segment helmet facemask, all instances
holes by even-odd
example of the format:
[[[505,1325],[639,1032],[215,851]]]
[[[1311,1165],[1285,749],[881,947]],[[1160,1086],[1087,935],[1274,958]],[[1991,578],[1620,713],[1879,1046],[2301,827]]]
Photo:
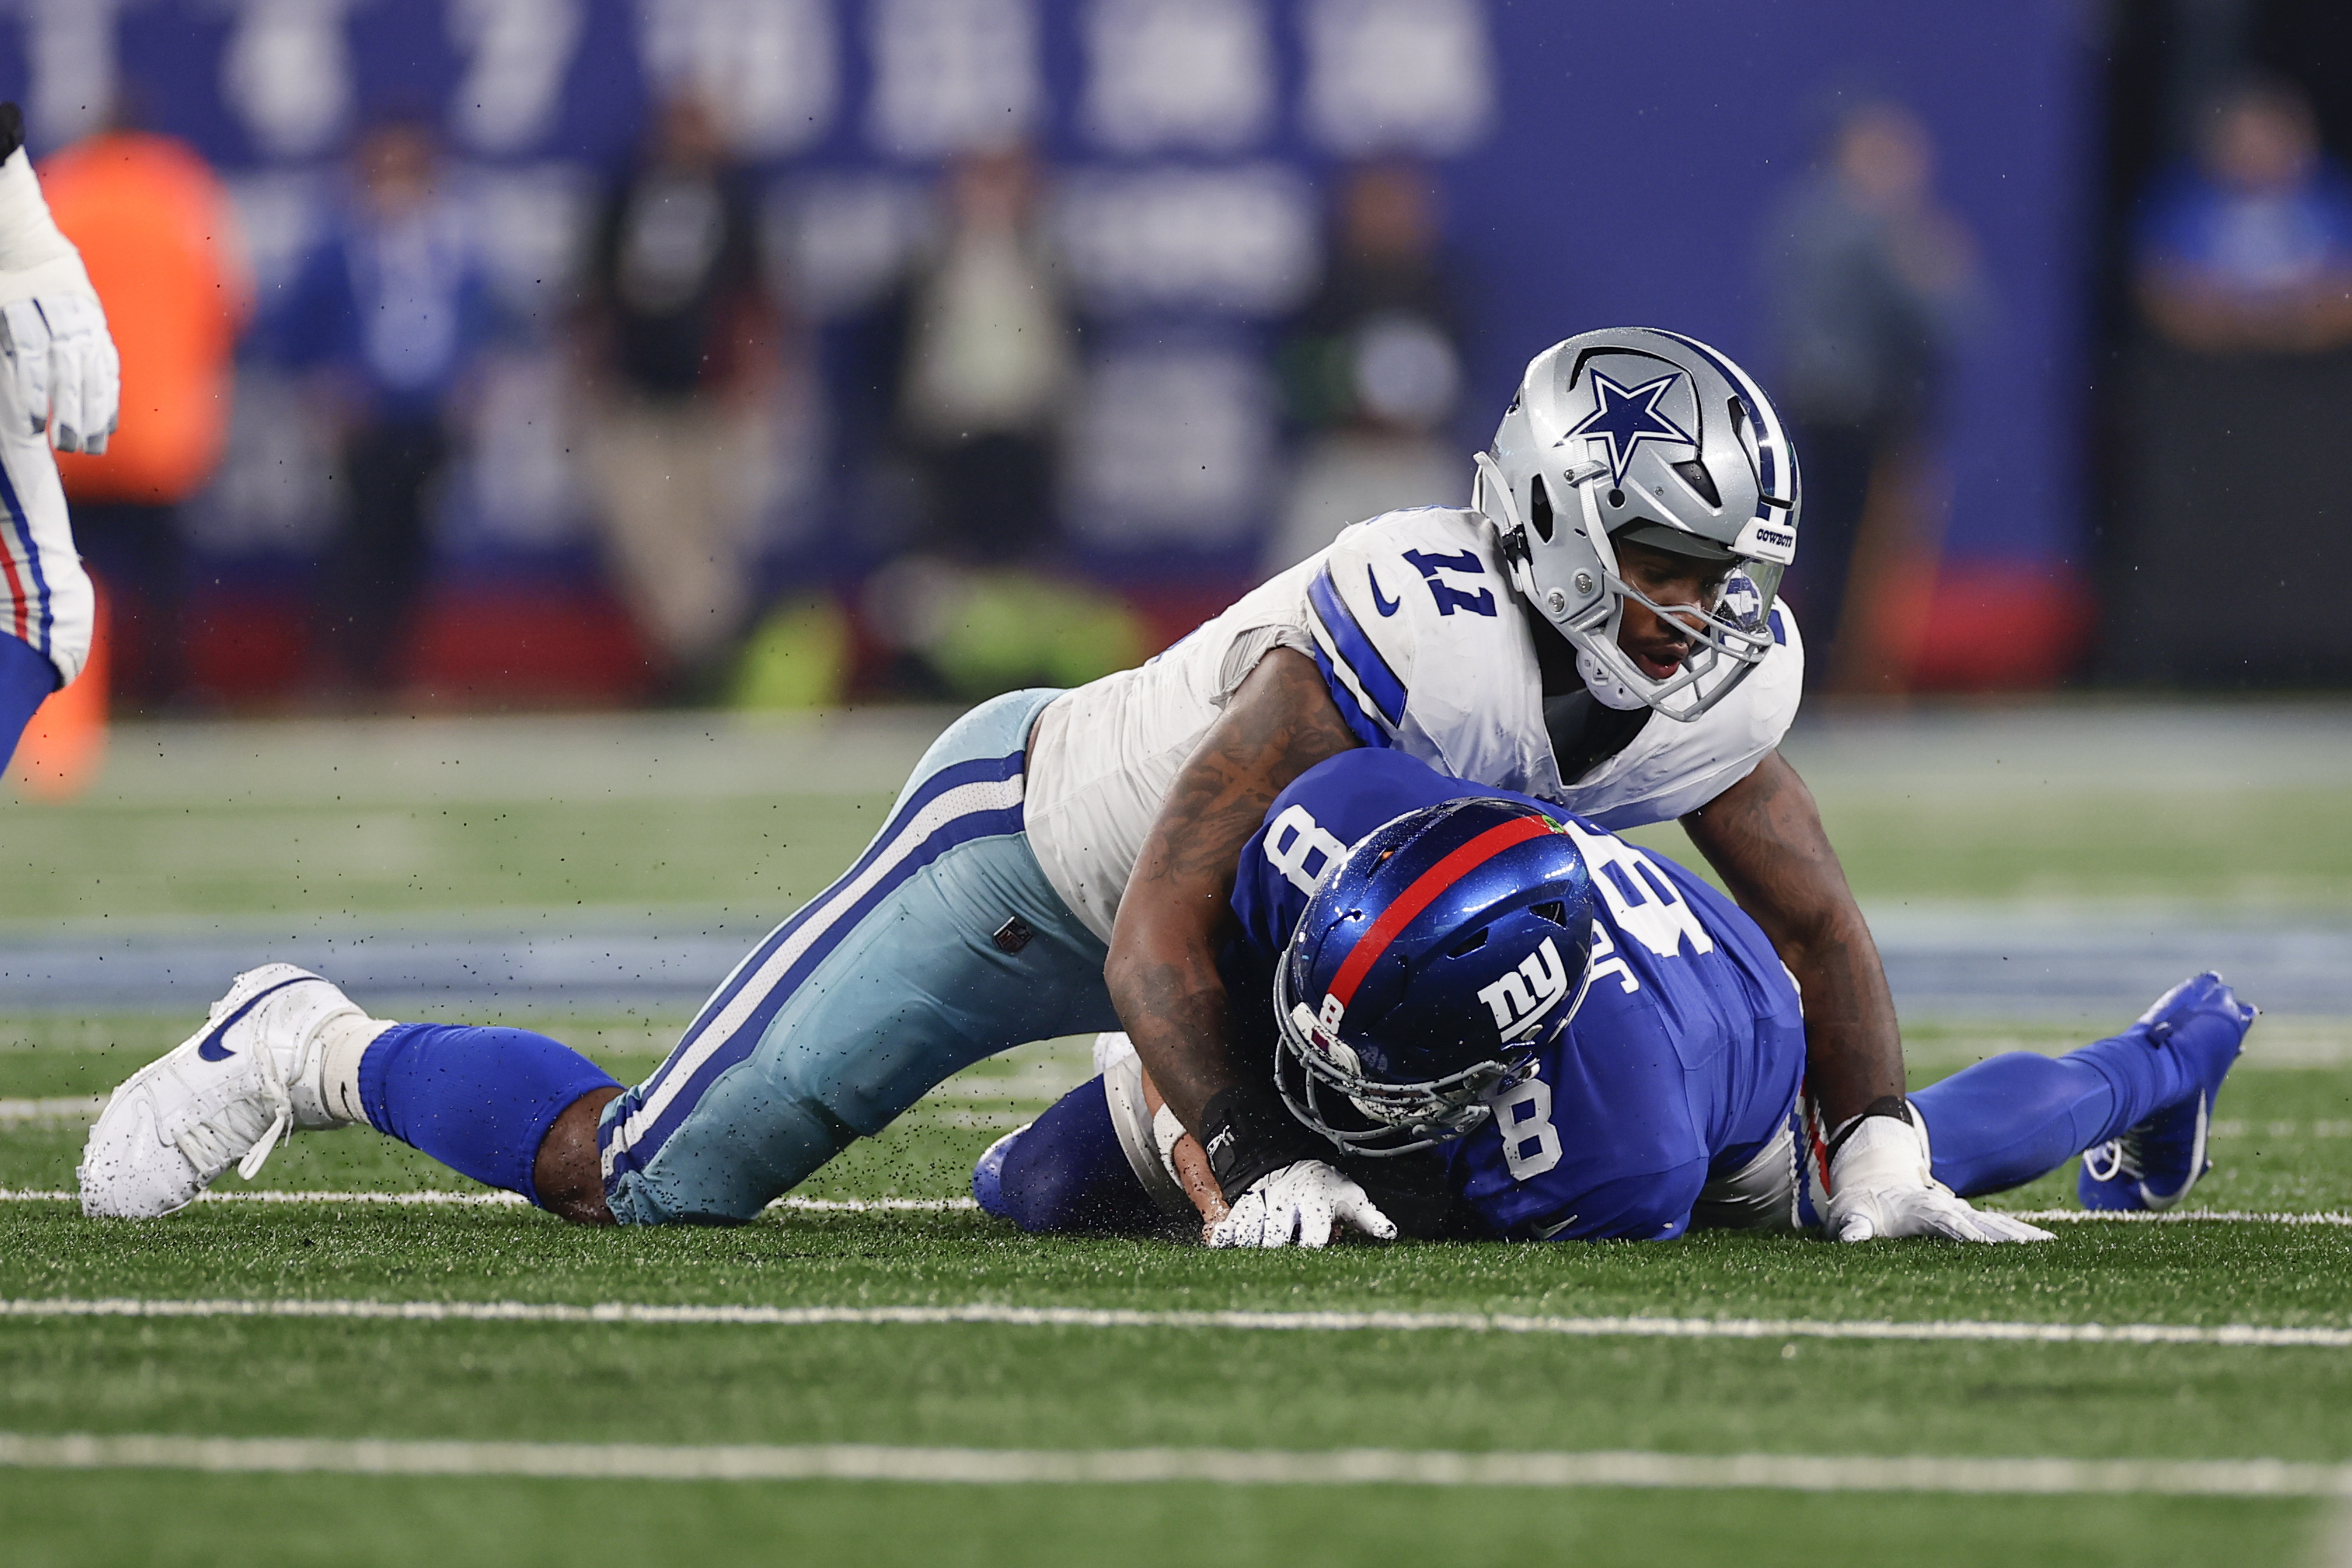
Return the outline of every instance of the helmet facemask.
[[[1594,492],[1605,482],[1605,471],[1584,478],[1573,490],[1588,521],[1604,592],[1597,601],[1555,623],[1576,646],[1578,671],[1600,701],[1622,711],[1646,705],[1678,721],[1694,720],[1734,691],[1775,645],[1769,617],[1785,566],[1735,557],[1709,602],[1663,605],[1624,578],[1615,539],[1600,528]],[[1628,601],[1683,632],[1694,644],[1679,670],[1664,679],[1652,678],[1635,664],[1620,641]]]

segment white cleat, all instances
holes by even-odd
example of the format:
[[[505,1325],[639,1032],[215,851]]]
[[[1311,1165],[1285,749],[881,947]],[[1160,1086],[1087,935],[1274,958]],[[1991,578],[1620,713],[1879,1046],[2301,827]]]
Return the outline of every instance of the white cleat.
[[[82,1210],[91,1218],[145,1218],[168,1215],[188,1205],[233,1164],[250,1180],[288,1130],[342,1124],[326,1111],[320,1082],[324,1026],[340,1017],[365,1015],[337,987],[309,972],[281,962],[243,973],[209,1011],[206,1026],[175,1049],[134,1074],[115,1091],[89,1135],[78,1174]]]

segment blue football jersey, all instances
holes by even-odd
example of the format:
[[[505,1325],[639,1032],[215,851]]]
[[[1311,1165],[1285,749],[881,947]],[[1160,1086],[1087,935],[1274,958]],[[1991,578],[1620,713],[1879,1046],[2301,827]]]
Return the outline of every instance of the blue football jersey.
[[[1597,896],[1590,992],[1569,1031],[1539,1058],[1536,1072],[1493,1100],[1494,1120],[1444,1148],[1455,1197],[1493,1233],[1518,1239],[1669,1239],[1682,1234],[1709,1176],[1737,1171],[1783,1125],[1804,1071],[1804,1032],[1796,987],[1759,927],[1720,894],[1667,858],[1635,847],[1555,804],[1464,783],[1395,750],[1354,749],[1302,774],[1276,801],[1241,858],[1232,903],[1243,935],[1227,973],[1237,985],[1269,985],[1274,965],[1318,881],[1365,833],[1406,812],[1465,796],[1497,796],[1528,804],[1564,823],[1592,869]]]

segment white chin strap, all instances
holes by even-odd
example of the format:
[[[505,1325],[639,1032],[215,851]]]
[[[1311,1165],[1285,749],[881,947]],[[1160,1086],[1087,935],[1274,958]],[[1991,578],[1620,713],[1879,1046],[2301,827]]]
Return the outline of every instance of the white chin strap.
[[[1612,669],[1580,644],[1576,647],[1575,663],[1580,675],[1593,696],[1605,706],[1619,711],[1631,711],[1646,706],[1646,698],[1628,685],[1618,672]]]

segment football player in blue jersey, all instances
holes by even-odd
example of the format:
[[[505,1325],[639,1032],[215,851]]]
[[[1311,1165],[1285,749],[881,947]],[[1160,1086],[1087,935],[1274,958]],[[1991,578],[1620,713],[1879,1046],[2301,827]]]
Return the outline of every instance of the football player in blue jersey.
[[[1756,924],[1697,877],[1552,805],[1469,787],[1393,753],[1355,751],[1311,768],[1277,800],[1238,867],[1223,968],[1234,992],[1271,998],[1236,1034],[1299,1128],[1322,1142],[1332,1178],[1297,1172],[1231,1205],[1114,1037],[1100,1052],[1105,1071],[982,1156],[973,1186],[982,1206],[1034,1231],[1160,1230],[1199,1216],[1210,1245],[1319,1245],[1372,1207],[1414,1233],[1527,1239],[1674,1239],[1693,1226],[1796,1230],[1820,1223],[1843,1240],[1924,1232],[1987,1242],[2047,1239],[2042,1229],[1959,1200],[2023,1184],[2084,1153],[2080,1197],[2088,1207],[2163,1208],[2180,1202],[2208,1167],[2203,1143],[2213,1101],[2255,1013],[2210,973],[2174,988],[2127,1030],[2056,1059],[2021,1052],[1990,1059],[1908,1097],[1921,1137],[1891,1118],[1864,1118],[1832,1149],[1805,1102],[1804,1016],[1796,987]]]
[[[1236,862],[1278,794],[1313,766],[1345,751],[1390,753],[1559,805],[1606,829],[1679,819],[1805,989],[1805,1081],[1832,1126],[1844,1190],[1880,1181],[1888,1214],[1910,1214],[1925,1160],[1862,1162],[1853,1155],[1891,1138],[1918,1148],[1890,998],[1874,949],[1804,786],[1776,751],[1801,691],[1802,637],[1776,590],[1794,550],[1800,507],[1795,454],[1761,389],[1706,344],[1669,332],[1633,328],[1585,333],[1538,355],[1476,471],[1473,507],[1404,510],[1357,526],[1144,664],[1075,690],[1008,693],[959,718],[921,759],[878,835],[846,873],[745,956],[648,1079],[626,1089],[560,1042],[531,1033],[373,1019],[325,979],[278,964],[241,975],[194,1035],[121,1087],[92,1130],[80,1172],[85,1211],[112,1218],[171,1213],[234,1165],[250,1176],[286,1131],[364,1124],[582,1222],[742,1221],[971,1061],[1036,1038],[1123,1028],[1174,1122],[1195,1136],[1236,1211],[1339,1175],[1262,1074],[1243,1071],[1234,1037],[1259,1002],[1231,992],[1219,965]],[[1369,1204],[1350,1222],[1377,1235],[1389,1221]]]

